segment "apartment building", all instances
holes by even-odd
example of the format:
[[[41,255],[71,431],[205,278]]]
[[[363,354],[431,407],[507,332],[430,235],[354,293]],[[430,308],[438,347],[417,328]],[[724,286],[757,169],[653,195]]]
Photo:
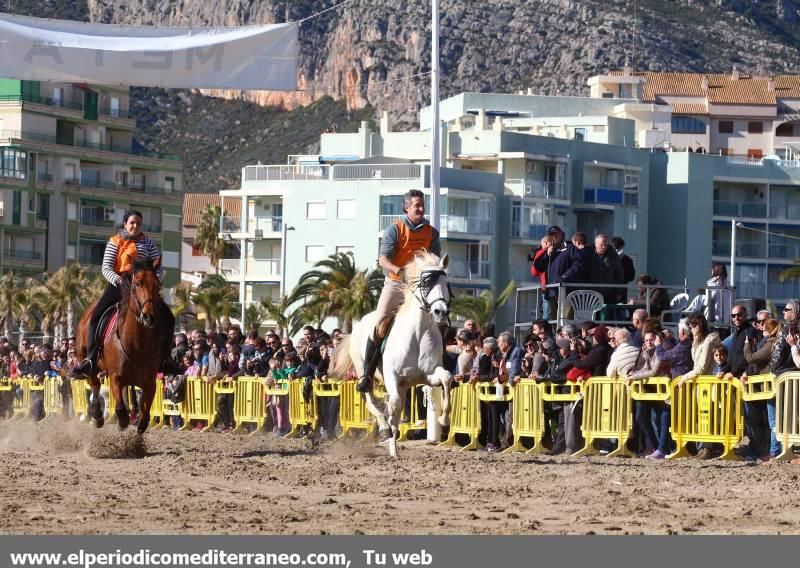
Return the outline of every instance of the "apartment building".
[[[166,286],[170,288],[180,280],[182,189],[182,164],[177,156],[147,152],[134,144],[135,120],[130,111],[128,89],[109,86],[0,79],[0,193],[2,197],[0,224],[3,256],[0,271],[12,269],[22,273],[52,272],[70,261],[99,266],[107,239],[121,222],[124,211],[132,207],[143,213],[143,230],[162,247]]]
[[[590,78],[591,97],[596,100],[635,99],[615,105],[613,116],[632,119],[636,124],[638,146],[645,147],[664,145],[679,150],[759,159],[769,155],[792,162],[800,149],[800,76],[756,76],[743,73],[735,69],[729,74],[633,72],[630,68]]]
[[[230,200],[240,201],[242,214],[224,217],[221,223],[222,237],[240,242],[241,258],[222,260],[220,267],[228,279],[239,284],[241,296],[246,303],[264,298],[278,299],[284,291],[292,290],[302,275],[318,261],[338,252],[352,252],[359,268],[376,267],[381,236],[387,226],[402,216],[402,195],[410,189],[421,189],[429,196],[430,166],[405,160],[379,157],[373,159],[340,164],[306,163],[246,166],[241,189],[221,191],[222,205],[227,211]],[[446,168],[441,171],[442,209],[441,235],[443,251],[449,253],[451,286],[476,293],[481,290],[505,285],[509,277],[504,252],[495,239],[499,217],[508,213],[498,201],[502,194],[502,177],[495,173],[469,172]]]
[[[210,257],[204,254],[195,243],[197,228],[203,213],[208,207],[221,206],[221,198],[219,194],[184,194],[182,219],[181,265],[181,281],[189,282],[198,286],[202,281],[205,275],[217,273],[219,267],[212,265]],[[241,200],[227,200],[224,215],[229,215],[233,218],[238,218],[240,214]],[[224,257],[239,256],[235,246],[228,245]]]

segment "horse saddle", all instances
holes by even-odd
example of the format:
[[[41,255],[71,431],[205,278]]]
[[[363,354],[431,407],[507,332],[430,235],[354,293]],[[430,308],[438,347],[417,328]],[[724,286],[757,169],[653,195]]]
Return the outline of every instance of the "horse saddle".
[[[108,341],[115,327],[119,312],[117,304],[107,308],[103,313],[98,324],[97,333],[97,337],[98,345],[103,345]]]

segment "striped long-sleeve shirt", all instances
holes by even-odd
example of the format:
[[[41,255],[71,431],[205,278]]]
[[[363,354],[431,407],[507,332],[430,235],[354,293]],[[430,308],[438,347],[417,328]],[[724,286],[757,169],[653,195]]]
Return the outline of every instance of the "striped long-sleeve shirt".
[[[114,285],[119,285],[121,278],[114,270],[118,252],[118,248],[112,240],[108,240],[105,250],[102,265],[102,273],[108,282]],[[136,243],[137,253],[137,259],[155,261],[161,258],[161,253],[157,245],[151,239],[144,237]],[[155,271],[160,282],[164,278],[165,268],[160,265]]]

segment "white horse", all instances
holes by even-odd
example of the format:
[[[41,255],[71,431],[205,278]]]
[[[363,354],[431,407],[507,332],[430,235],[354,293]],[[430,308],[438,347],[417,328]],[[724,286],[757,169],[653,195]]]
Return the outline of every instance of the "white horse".
[[[441,259],[434,255],[426,252],[417,254],[417,258],[405,267],[405,299],[397,314],[385,344],[382,360],[382,374],[388,401],[384,412],[377,408],[371,393],[365,394],[367,408],[376,417],[382,435],[388,436],[389,453],[393,457],[397,456],[397,437],[400,415],[404,407],[408,389],[420,384],[443,387],[443,410],[438,421],[444,426],[448,425],[449,407],[449,391],[454,377],[441,366],[444,348],[440,326],[449,324],[449,306],[451,295],[445,270],[448,263],[447,254]],[[341,345],[341,356],[337,357],[336,370],[338,376],[343,376],[347,368],[354,367],[360,377],[364,371],[364,356],[367,340],[376,325],[375,312],[371,312],[354,325],[352,334]]]

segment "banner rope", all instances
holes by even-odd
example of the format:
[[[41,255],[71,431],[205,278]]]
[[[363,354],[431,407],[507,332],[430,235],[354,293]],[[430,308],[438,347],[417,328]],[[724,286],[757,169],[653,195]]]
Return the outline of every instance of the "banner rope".
[[[308,20],[312,19],[321,15],[325,13],[339,8],[353,1],[351,0],[343,0],[343,1],[335,5],[302,19],[295,22],[300,26]]]

